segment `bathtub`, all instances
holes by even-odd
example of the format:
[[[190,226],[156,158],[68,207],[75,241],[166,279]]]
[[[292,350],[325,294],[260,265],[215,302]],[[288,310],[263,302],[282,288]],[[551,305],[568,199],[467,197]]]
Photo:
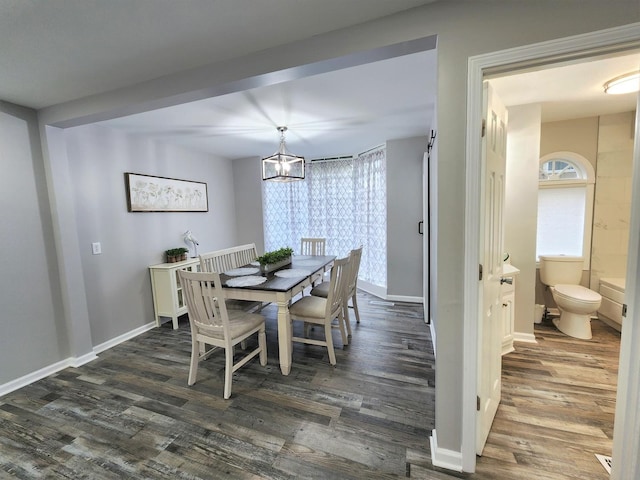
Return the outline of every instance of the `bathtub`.
[[[622,306],[624,302],[625,282],[625,278],[600,278],[599,292],[602,297],[602,301],[601,306],[597,313],[599,319],[619,331],[621,330],[622,318]]]

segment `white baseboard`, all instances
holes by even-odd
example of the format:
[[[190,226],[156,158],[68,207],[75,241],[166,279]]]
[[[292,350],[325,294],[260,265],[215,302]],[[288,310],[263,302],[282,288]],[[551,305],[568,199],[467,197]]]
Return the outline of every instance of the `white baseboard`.
[[[362,290],[379,298],[386,299],[386,288],[376,285],[370,283],[359,279],[358,281],[357,288]]]
[[[123,342],[133,338],[145,332],[150,330],[156,326],[155,322],[151,322],[119,336],[114,338],[94,347],[94,352],[100,353],[109,349]]]
[[[130,339],[155,327],[155,322],[151,322],[147,324],[94,347],[92,351],[78,357],[70,357],[11,381],[0,386],[0,397],[56,373],[69,367],[77,368],[97,358],[97,353],[100,353],[118,344]]]
[[[423,302],[423,297],[413,296],[390,295],[386,295],[386,299],[390,301],[394,301],[410,303],[417,303],[422,304]]]
[[[515,332],[514,331],[514,335],[513,340],[519,342],[533,343],[537,343],[537,341],[534,334]]]
[[[80,357],[70,357],[64,360],[55,363],[4,384],[0,386],[0,397],[56,373],[69,367],[75,367],[87,363],[96,358],[95,353],[91,352]]]
[[[462,453],[438,447],[436,431],[434,428],[430,440],[432,462],[433,466],[459,472],[463,472]]]

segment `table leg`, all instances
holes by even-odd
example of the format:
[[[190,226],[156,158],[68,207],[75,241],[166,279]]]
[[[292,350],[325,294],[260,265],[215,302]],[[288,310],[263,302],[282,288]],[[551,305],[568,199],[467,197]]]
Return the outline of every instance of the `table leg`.
[[[279,352],[279,358],[281,371],[283,375],[289,375],[291,370],[292,356],[292,341],[291,322],[288,307],[288,300],[280,300],[277,302],[278,306],[278,330]]]

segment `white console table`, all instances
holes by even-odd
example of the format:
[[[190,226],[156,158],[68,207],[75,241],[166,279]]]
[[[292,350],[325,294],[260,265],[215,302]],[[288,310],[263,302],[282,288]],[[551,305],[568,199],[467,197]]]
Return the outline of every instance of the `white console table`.
[[[178,329],[178,317],[186,313],[187,308],[178,276],[178,270],[199,271],[199,258],[191,258],[185,261],[173,263],[165,263],[149,266],[153,297],[156,324],[159,328],[161,324],[160,317],[166,317],[171,318],[173,325],[173,329]]]

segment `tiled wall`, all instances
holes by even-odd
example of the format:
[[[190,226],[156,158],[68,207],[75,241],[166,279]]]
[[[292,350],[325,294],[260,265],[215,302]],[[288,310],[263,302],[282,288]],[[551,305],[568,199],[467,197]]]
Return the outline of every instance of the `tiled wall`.
[[[599,286],[599,279],[603,277],[625,277],[626,270],[631,200],[631,187],[634,132],[634,112],[599,116],[598,145],[592,247],[590,288],[597,291]]]

